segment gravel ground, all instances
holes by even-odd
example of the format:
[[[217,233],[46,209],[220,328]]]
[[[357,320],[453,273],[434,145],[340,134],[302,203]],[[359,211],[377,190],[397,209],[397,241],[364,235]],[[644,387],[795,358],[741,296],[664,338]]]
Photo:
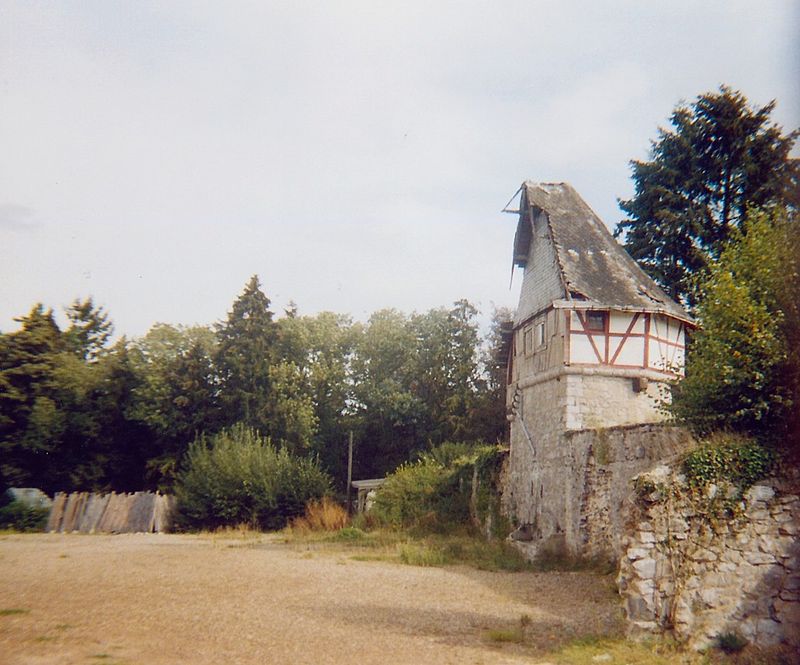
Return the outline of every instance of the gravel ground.
[[[580,635],[617,633],[619,613],[609,578],[585,573],[497,573],[476,571],[465,567],[421,568],[380,561],[355,561],[353,551],[308,551],[268,537],[259,541],[200,536],[144,534],[109,536],[39,534],[0,536],[0,662],[14,665],[92,663],[97,665],[228,664],[320,665],[330,663],[401,665],[546,663],[545,651]],[[489,632],[517,628],[523,615],[531,618],[523,644],[495,642]]]

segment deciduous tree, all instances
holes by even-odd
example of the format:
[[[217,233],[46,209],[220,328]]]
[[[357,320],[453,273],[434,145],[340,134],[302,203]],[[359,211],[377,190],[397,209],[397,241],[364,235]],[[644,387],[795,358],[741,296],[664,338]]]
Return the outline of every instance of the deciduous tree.
[[[711,262],[708,275],[699,281],[697,314],[702,326],[691,345],[687,363],[687,377],[676,386],[672,406],[674,413],[701,432],[728,428],[797,445],[800,421],[800,240],[798,222],[789,220],[782,210],[752,212],[742,230],[734,230],[730,241],[718,259]]]

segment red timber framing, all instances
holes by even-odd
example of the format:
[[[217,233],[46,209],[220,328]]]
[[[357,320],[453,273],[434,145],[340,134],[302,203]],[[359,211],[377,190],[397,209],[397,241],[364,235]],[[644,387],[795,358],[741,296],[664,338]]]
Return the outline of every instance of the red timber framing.
[[[565,353],[565,363],[572,365],[600,365],[613,367],[650,369],[675,374],[682,373],[685,348],[685,324],[677,319],[656,313],[606,310],[583,310],[575,309],[565,311],[566,336]],[[602,326],[597,326],[598,314],[603,315]]]

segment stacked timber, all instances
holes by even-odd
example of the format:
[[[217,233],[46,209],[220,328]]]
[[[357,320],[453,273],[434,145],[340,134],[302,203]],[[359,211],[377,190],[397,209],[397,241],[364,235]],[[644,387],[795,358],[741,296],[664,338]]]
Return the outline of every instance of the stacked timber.
[[[101,494],[97,493],[76,492],[68,494],[56,492],[46,528],[49,532],[114,533],[163,532],[169,529],[171,511],[174,506],[174,498],[157,493],[147,492]]]

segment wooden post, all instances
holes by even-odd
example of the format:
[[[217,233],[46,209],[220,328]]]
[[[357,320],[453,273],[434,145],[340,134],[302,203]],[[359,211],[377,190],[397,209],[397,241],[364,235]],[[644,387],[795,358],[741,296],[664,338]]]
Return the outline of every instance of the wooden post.
[[[348,457],[347,477],[346,500],[348,513],[352,513],[351,498],[352,468],[353,454],[353,433],[351,429],[349,434]]]

